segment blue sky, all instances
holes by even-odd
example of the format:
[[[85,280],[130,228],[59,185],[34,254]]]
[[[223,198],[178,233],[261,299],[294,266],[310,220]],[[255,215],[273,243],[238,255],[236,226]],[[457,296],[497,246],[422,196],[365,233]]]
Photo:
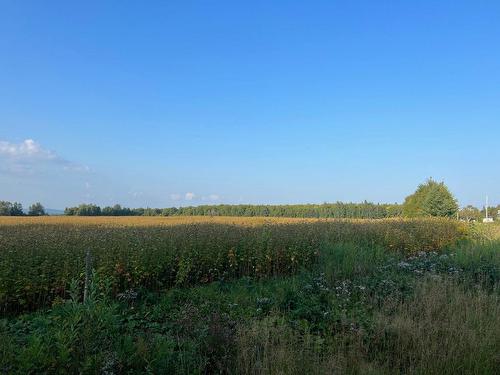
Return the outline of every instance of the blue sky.
[[[103,205],[119,203],[129,206],[166,206],[209,203],[306,203],[341,201],[400,202],[428,177],[445,181],[462,204],[480,204],[488,193],[491,203],[500,203],[500,1],[303,1],[199,2],[50,1],[2,1],[0,7],[0,199],[21,201],[25,205],[37,200],[54,209],[89,201]]]

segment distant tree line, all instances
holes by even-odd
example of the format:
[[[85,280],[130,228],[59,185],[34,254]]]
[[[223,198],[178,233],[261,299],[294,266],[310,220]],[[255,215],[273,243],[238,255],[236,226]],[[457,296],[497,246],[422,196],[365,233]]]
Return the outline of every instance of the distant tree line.
[[[0,201],[0,216],[23,216],[24,212],[21,203],[15,202],[12,203],[7,201]]]
[[[64,213],[65,215],[74,216],[139,216],[143,214],[135,209],[126,208],[118,204],[113,206],[109,206],[102,208],[96,205],[92,204],[82,204],[76,207],[69,207],[65,208]]]
[[[0,216],[25,216],[26,214],[23,209],[22,204],[18,202],[0,201]],[[46,215],[45,209],[41,203],[39,202],[33,204],[29,207],[27,215],[30,216],[41,216]]]
[[[167,211],[167,214],[172,213],[180,215],[223,216],[259,216],[282,217],[326,218],[382,218],[398,216],[402,214],[401,206],[396,204],[376,204],[367,202],[359,203],[346,203],[338,202],[336,203],[312,204],[290,205],[205,205],[192,207],[182,207],[175,210],[177,211]]]
[[[401,216],[402,212],[401,204],[376,204],[367,202],[359,203],[346,203],[338,202],[330,204],[274,205],[207,205],[183,207],[157,208],[137,208],[131,209],[118,205],[102,208],[92,204],[82,204],[76,207],[69,207],[64,210],[65,215],[80,216],[253,216],[286,217],[325,218],[383,218]]]
[[[231,205],[225,204],[162,208],[129,208],[118,205],[102,207],[92,204],[83,204],[73,207],[68,207],[64,210],[64,214],[70,216],[247,216],[313,218],[367,218],[374,219],[394,217],[420,217],[431,216],[460,218],[465,221],[478,221],[485,216],[485,207],[481,210],[470,205],[460,210],[456,199],[444,183],[429,179],[424,183],[420,184],[414,193],[406,197],[404,204],[377,204],[365,201],[361,203],[345,203],[341,202],[316,204],[274,205],[253,205],[247,204]],[[0,201],[0,216],[20,216],[25,215],[21,203]],[[46,214],[43,206],[39,202],[29,206],[28,215],[39,216]],[[500,219],[500,205],[488,208],[488,216]]]

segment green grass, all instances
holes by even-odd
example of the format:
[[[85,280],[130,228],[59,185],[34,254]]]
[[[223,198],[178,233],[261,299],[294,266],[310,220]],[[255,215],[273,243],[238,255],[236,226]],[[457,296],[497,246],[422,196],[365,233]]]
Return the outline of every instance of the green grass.
[[[375,339],[372,344],[375,359],[387,370],[397,368],[404,369],[404,373],[433,374],[494,374],[500,367],[500,296],[496,293],[492,294],[482,290],[458,284],[452,280],[444,278],[437,281],[428,279],[419,285],[412,300],[400,304],[394,311],[384,311],[378,314],[376,325]]]
[[[290,276],[278,276],[265,279],[248,277],[191,287],[176,287],[161,293],[139,288],[111,299],[108,280],[97,275],[93,279],[90,302],[80,303],[78,285],[73,285],[73,299],[61,301],[50,309],[0,320],[0,373],[18,374],[41,373],[193,373],[282,374],[325,373],[381,374],[400,373],[428,374],[491,373],[500,365],[499,296],[500,243],[496,242],[480,243],[465,243],[443,253],[425,253],[409,256],[389,251],[379,246],[340,244],[323,247],[317,266]]]

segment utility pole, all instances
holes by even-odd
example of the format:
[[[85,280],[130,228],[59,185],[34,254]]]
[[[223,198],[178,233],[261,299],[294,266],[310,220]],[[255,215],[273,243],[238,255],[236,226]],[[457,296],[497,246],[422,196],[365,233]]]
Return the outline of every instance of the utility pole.
[[[490,218],[488,212],[488,196],[486,196],[486,200],[485,213],[485,218],[483,219],[483,223],[492,223],[494,221],[493,218]]]

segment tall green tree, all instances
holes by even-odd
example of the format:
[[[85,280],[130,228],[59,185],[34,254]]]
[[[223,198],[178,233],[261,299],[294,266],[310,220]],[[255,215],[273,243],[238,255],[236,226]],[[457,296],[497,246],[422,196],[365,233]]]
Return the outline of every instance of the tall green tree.
[[[0,201],[0,216],[20,216],[24,215],[24,210],[23,212],[22,204],[17,202],[12,203],[7,201]]]
[[[11,206],[12,206],[11,202],[5,201],[0,201],[0,216],[10,216],[11,214]]]
[[[429,178],[425,183],[419,185],[416,191],[405,199],[403,206],[403,214],[408,217],[428,216],[449,217],[455,216],[458,210],[458,205],[456,200],[449,190],[447,186],[442,182],[439,183]]]
[[[11,216],[23,216],[24,214],[23,208],[21,203],[17,202],[15,202],[12,204],[11,211]]]
[[[39,202],[32,204],[29,208],[28,215],[33,216],[42,216],[46,215],[45,209],[43,205]]]

